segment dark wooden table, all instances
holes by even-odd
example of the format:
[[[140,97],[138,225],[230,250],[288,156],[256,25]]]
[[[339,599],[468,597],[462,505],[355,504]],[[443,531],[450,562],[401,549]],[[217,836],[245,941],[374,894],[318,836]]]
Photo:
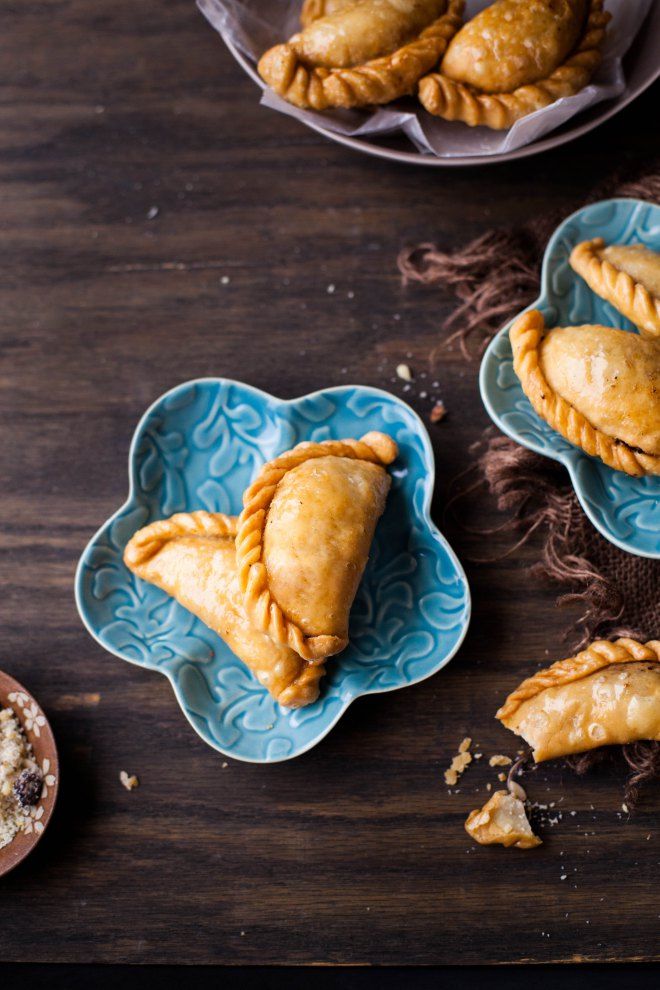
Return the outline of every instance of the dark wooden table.
[[[504,166],[453,171],[394,166],[352,153],[259,106],[256,91],[189,0],[4,1],[0,141],[2,264],[0,272],[2,477],[1,666],[31,687],[50,715],[61,749],[63,776],[59,811],[37,853],[0,883],[0,959],[6,962],[436,964],[514,961],[651,960],[658,957],[658,790],[648,792],[633,818],[621,812],[621,766],[579,779],[558,764],[545,767],[532,778],[535,799],[562,802],[563,818],[535,853],[474,848],[462,828],[467,811],[485,799],[485,782],[496,778],[484,761],[468,770],[458,794],[448,795],[442,775],[463,735],[473,735],[484,753],[513,752],[512,738],[491,717],[503,696],[539,659],[563,655],[562,637],[572,614],[554,609],[554,593],[526,573],[538,550],[532,545],[494,565],[466,565],[475,600],[471,631],[458,657],[442,674],[410,690],[359,701],[324,742],[301,759],[274,766],[227,765],[198,739],[182,716],[166,681],[105,654],[83,631],[73,603],[72,580],[78,555],[94,530],[125,498],[128,442],[142,409],[164,390],[193,376],[226,374],[286,397],[350,380],[403,392],[393,369],[406,359],[418,376],[407,398],[425,418],[431,408],[422,372],[436,379],[450,417],[432,430],[438,465],[436,518],[440,518],[449,480],[467,465],[467,448],[488,425],[476,385],[477,368],[452,351],[441,351],[433,371],[428,359],[452,300],[441,292],[402,287],[394,261],[402,244],[429,239],[454,247],[491,226],[513,225],[550,209],[573,210],[613,169],[640,166],[657,154],[657,87],[607,125],[557,153]],[[121,769],[139,774],[141,787],[130,794],[118,782]],[[475,548],[457,528],[447,532],[460,554]],[[497,521],[492,506],[484,502],[483,521]],[[506,547],[504,538],[487,547],[494,554]]]

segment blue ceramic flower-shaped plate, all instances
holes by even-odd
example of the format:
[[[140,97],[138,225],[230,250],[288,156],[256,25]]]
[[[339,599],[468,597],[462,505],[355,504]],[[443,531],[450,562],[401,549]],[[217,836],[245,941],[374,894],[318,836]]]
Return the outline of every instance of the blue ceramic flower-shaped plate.
[[[292,758],[311,748],[327,734],[353,700],[361,695],[389,691],[415,683],[440,670],[457,651],[468,628],[470,597],[465,575],[453,552],[431,521],[429,511],[434,481],[433,454],[425,428],[415,413],[403,402],[381,390],[350,386],[328,389],[293,401],[282,401],[244,384],[216,378],[186,382],[159,398],[140,421],[129,452],[130,495],[124,506],[97,532],[81,556],[76,577],[76,599],[83,622],[102,646],[119,657],[168,676],[186,718],[205,741],[230,757],[253,762],[273,762]],[[122,563],[123,548],[135,531],[151,521],[194,508],[238,514],[243,492],[264,462],[301,441],[360,436],[377,428],[392,435],[401,451],[391,470],[393,484],[351,615],[351,646],[329,662],[318,702],[294,712],[280,707],[215,633],[165,593],[133,576]]]
[[[589,519],[604,537],[624,550],[640,556],[660,558],[660,477],[637,478],[615,471],[566,441],[537,415],[523,392],[514,370],[508,332],[510,324],[501,330],[488,347],[480,368],[480,391],[488,413],[502,431],[524,446],[563,463],[568,470],[577,496]],[[640,243],[660,252],[660,207],[634,199],[611,199],[587,206],[567,218],[555,231],[547,246],[542,269],[540,297],[531,307],[542,312],[548,326],[592,324],[608,325],[636,332],[636,328],[610,304],[598,297],[570,267],[569,256],[573,247],[581,241],[601,236],[610,244]]]

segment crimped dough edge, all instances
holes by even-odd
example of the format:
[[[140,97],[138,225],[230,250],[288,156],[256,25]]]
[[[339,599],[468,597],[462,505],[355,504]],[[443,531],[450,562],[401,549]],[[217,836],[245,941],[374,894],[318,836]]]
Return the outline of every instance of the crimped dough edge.
[[[123,557],[125,565],[133,570],[149,560],[158,553],[167,542],[182,536],[236,537],[239,519],[222,513],[211,513],[204,510],[200,510],[189,513],[178,513],[166,519],[156,521],[137,531],[129,541],[125,548]]]
[[[638,326],[641,334],[648,338],[660,340],[660,300],[642,284],[607,259],[600,257],[600,253],[606,246],[604,239],[599,237],[582,242],[573,249],[569,258],[571,266],[586,282],[597,295],[609,302],[620,312]]]
[[[391,53],[358,66],[343,68],[310,67],[303,63],[292,44],[288,42],[275,46],[264,53],[258,64],[259,74],[275,93],[298,107],[319,110],[386,104],[402,96],[413,93],[417,81],[441,59],[451,39],[461,26],[464,0],[449,0],[446,11],[419,34],[417,38]]]
[[[286,473],[310,459],[329,456],[346,457],[386,466],[396,458],[399,451],[395,441],[385,434],[373,430],[360,439],[329,440],[318,443],[304,442],[263,465],[257,477],[243,495],[244,507],[239,519],[236,545],[239,585],[244,596],[245,609],[254,625],[270,636],[275,642],[286,644],[308,662],[318,663],[344,649],[348,641],[344,638],[331,635],[307,636],[297,623],[287,617],[270,591],[267,570],[262,560],[264,531],[269,509],[277,487]]]
[[[591,0],[589,10],[581,39],[572,53],[546,78],[518,88],[510,93],[489,94],[444,76],[441,70],[420,78],[418,95],[421,103],[429,113],[452,121],[457,120],[472,126],[485,126],[497,130],[508,129],[519,119],[562,98],[574,95],[586,86],[601,62],[601,47],[611,15],[602,10],[604,0]]]
[[[660,457],[635,449],[619,439],[610,436],[596,427],[573,405],[552,389],[541,369],[539,358],[539,347],[546,330],[544,319],[539,310],[530,310],[520,315],[510,328],[509,335],[514,358],[514,369],[528,398],[537,414],[566,439],[590,455],[598,457],[608,466],[632,476],[641,476],[647,474],[660,474]]]
[[[570,683],[587,677],[609,666],[635,662],[651,662],[660,663],[660,640],[652,640],[644,644],[631,638],[621,638],[613,642],[606,640],[596,640],[584,650],[569,658],[558,661],[523,681],[515,691],[510,694],[495,715],[506,726],[523,703],[550,688]]]

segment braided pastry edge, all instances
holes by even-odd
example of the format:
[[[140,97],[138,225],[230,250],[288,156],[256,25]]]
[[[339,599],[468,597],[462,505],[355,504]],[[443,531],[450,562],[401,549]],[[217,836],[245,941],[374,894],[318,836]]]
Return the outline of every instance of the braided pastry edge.
[[[553,390],[542,371],[539,360],[539,347],[545,333],[545,324],[542,314],[536,310],[531,310],[518,317],[510,328],[509,334],[514,360],[514,369],[528,398],[537,414],[568,441],[584,450],[589,455],[598,457],[608,466],[632,476],[641,476],[645,474],[660,474],[660,456],[636,451],[622,440],[611,437],[592,425],[573,405]]]
[[[125,548],[123,558],[125,564],[132,572],[155,556],[165,544],[180,536],[204,536],[214,538],[228,537],[235,538],[237,531],[238,518],[219,513],[212,513],[202,510],[189,513],[178,513],[166,519],[156,521],[137,531],[131,538]]]
[[[260,75],[274,92],[296,106],[305,109],[323,110],[331,108],[347,108],[388,103],[398,98],[412,93],[420,77],[438,63],[451,39],[461,26],[464,0],[449,0],[446,12],[421,32],[417,38],[388,55],[366,62],[362,65],[344,68],[308,67],[298,56],[293,39],[289,42],[275,46],[264,53],[257,66]]]
[[[506,726],[524,702],[536,696],[546,689],[581,680],[609,666],[634,662],[649,662],[660,663],[660,640],[652,640],[644,644],[632,639],[622,638],[613,642],[605,640],[596,640],[585,649],[572,657],[555,662],[551,667],[540,671],[522,682],[518,688],[508,696],[503,705],[496,713],[496,717]]]
[[[547,106],[561,98],[573,96],[585,87],[601,62],[600,50],[611,15],[602,10],[603,0],[592,0],[581,40],[574,52],[546,78],[518,88],[510,93],[490,94],[451,79],[440,72],[430,74],[420,79],[418,96],[425,109],[433,115],[452,121],[461,121],[471,126],[486,126],[495,130],[508,129],[519,119]]]
[[[599,253],[606,245],[601,237],[579,243],[572,251],[569,259],[571,266],[585,281],[596,294],[610,303],[620,312],[638,326],[641,335],[655,339],[660,339],[660,299],[654,295],[643,285],[626,272],[612,264],[609,260],[600,257]]]
[[[270,505],[280,482],[286,473],[308,460],[328,456],[346,457],[366,461],[384,466],[390,464],[398,454],[397,445],[391,437],[378,432],[370,432],[360,439],[329,440],[318,443],[304,442],[263,465],[256,479],[245,492],[243,498],[244,507],[239,519],[236,540],[236,552],[239,586],[244,596],[244,607],[253,624],[267,634],[276,642],[287,645],[308,662],[318,663],[344,649],[348,642],[345,638],[324,634],[307,636],[298,624],[288,618],[271,594],[266,566],[262,560],[264,531]]]

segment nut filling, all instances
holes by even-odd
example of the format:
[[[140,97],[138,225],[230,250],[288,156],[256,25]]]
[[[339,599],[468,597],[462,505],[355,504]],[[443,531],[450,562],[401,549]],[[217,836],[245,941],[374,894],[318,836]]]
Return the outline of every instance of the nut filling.
[[[16,716],[11,708],[0,709],[0,848],[9,844],[19,832],[25,829],[31,818],[31,812],[41,796],[43,784],[42,774],[34,759],[31,745],[27,740]]]

